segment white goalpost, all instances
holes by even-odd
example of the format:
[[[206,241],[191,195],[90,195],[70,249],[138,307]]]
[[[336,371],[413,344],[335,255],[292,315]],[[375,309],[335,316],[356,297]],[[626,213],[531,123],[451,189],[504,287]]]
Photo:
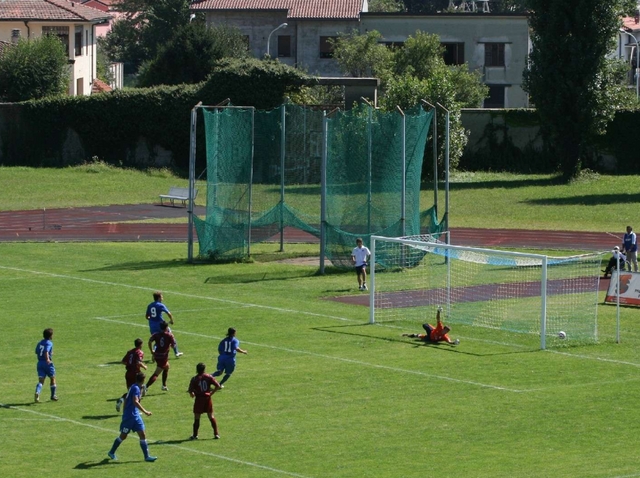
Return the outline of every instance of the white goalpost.
[[[434,317],[435,306],[444,306],[446,322],[487,328],[507,333],[528,334],[539,339],[541,349],[561,342],[561,331],[570,343],[597,341],[597,306],[602,253],[598,253],[567,257],[551,257],[543,255],[450,245],[439,241],[432,235],[392,238],[376,236],[371,237],[370,323],[395,323],[402,326],[431,321]]]

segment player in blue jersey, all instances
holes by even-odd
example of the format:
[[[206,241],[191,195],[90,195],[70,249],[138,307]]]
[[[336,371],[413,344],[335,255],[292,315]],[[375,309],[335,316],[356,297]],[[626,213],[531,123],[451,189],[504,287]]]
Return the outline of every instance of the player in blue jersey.
[[[163,299],[163,295],[159,290],[153,293],[154,301],[148,305],[146,312],[146,318],[149,322],[150,334],[151,335],[161,332],[160,324],[164,321],[163,316],[164,312],[169,318],[168,323],[172,325],[174,324],[173,316],[166,306],[162,303]],[[173,349],[176,357],[180,357],[184,354],[178,351],[177,342]],[[167,332],[171,332],[170,328]]]
[[[237,330],[231,326],[228,330],[227,336],[219,343],[218,350],[219,355],[217,365],[217,370],[212,375],[215,377],[225,374],[219,383],[220,383],[221,388],[224,388],[223,384],[228,380],[235,369],[236,359],[236,353],[239,352],[246,355],[248,352],[240,348],[240,341],[235,336]]]
[[[52,336],[53,338],[53,328],[48,328],[43,331],[43,339],[37,345],[35,351],[38,361],[37,365],[38,381],[35,392],[35,402],[40,402],[40,394],[46,377],[49,377],[50,381],[51,400],[56,401],[58,400],[56,393],[57,386],[56,381],[55,367],[52,361],[53,349]]]
[[[116,438],[108,455],[112,460],[117,460],[115,453],[119,446],[127,437],[131,431],[137,432],[140,439],[140,446],[143,452],[145,460],[150,462],[155,461],[157,457],[149,455],[144,423],[140,415],[140,411],[147,416],[153,415],[140,404],[141,396],[141,389],[145,380],[145,374],[141,372],[136,375],[136,383],[130,387],[125,400],[124,407],[120,429],[120,435]]]

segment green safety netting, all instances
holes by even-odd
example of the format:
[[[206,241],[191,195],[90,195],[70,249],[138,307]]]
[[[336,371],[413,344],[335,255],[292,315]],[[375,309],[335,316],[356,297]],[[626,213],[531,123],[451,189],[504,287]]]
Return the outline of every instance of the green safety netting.
[[[400,236],[439,232],[445,229],[444,221],[439,224],[434,207],[420,211],[420,182],[425,145],[433,114],[418,106],[405,112],[382,112],[366,105],[347,111],[326,112],[321,110],[286,104],[272,111],[258,111],[252,108],[223,107],[204,110],[207,154],[207,196],[206,219],[194,218],[201,257],[234,258],[249,255],[251,243],[281,240],[285,231],[294,228],[319,238],[324,227],[324,255],[337,267],[351,266],[351,253],[357,237],[362,237],[366,244],[371,235]]]

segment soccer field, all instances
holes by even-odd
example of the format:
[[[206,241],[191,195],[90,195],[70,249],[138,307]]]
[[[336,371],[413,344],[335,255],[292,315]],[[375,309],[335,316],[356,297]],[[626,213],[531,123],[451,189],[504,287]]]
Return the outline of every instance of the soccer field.
[[[469,326],[455,326],[451,336],[462,339],[459,347],[420,345],[400,333],[422,331],[418,322],[408,331],[405,324],[368,324],[368,308],[326,300],[333,296],[359,294],[353,272],[315,276],[316,267],[274,263],[187,265],[185,244],[21,244],[0,244],[0,294],[4,319],[0,343],[3,368],[0,396],[0,474],[4,477],[86,477],[121,476],[197,477],[208,475],[250,477],[640,477],[638,402],[640,394],[640,327],[637,309],[625,308],[621,310],[622,344],[615,344],[615,307],[599,306],[600,345],[572,346],[541,351],[535,339],[528,343]],[[172,328],[184,357],[170,358],[169,391],[163,393],[158,380],[141,403],[154,415],[144,418],[151,454],[159,457],[155,463],[145,463],[135,433],[119,447],[117,462],[105,456],[118,432],[120,414],[115,411],[115,400],[125,391],[124,368],[119,362],[138,336],[146,343],[149,333],[144,314],[154,290],[161,290],[176,322]],[[192,429],[192,398],[185,392],[198,362],[205,361],[209,373],[214,371],[218,344],[231,325],[237,329],[241,347],[250,353],[237,357],[237,368],[223,391],[212,396],[222,439],[216,441],[206,418],[201,420],[199,441],[189,441]],[[39,404],[32,403],[37,377],[34,349],[46,327],[52,327],[59,402],[48,400],[48,379]]]

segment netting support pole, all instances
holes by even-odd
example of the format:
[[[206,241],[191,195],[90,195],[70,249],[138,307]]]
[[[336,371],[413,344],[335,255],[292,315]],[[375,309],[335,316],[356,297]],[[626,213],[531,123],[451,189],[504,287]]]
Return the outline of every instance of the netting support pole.
[[[286,143],[286,108],[284,103],[281,107],[281,132],[280,163],[280,175],[281,179],[280,192],[281,196],[280,199],[280,252],[284,252],[284,212],[285,190],[285,165]]]
[[[437,110],[435,106],[423,99],[422,103],[428,106],[433,110],[432,129],[432,139],[433,161],[433,171],[434,179],[433,177],[434,200],[434,208],[436,219],[438,216],[438,165],[437,142]]]
[[[376,236],[371,236],[370,241],[370,250],[371,254],[370,259],[370,275],[369,280],[370,284],[369,305],[370,309],[369,318],[369,323],[371,324],[375,323],[375,305],[374,301],[376,286],[375,266],[376,262]]]
[[[617,275],[616,280],[617,284],[616,289],[616,343],[620,344],[620,271],[621,273],[620,266],[620,260],[617,260]]]
[[[402,116],[401,145],[402,151],[401,150],[402,160],[402,175],[401,208],[401,235],[406,237],[406,117],[401,108],[397,106],[398,111]]]
[[[372,199],[372,123],[373,119],[372,111],[373,109],[371,105],[369,105],[368,126],[368,185],[367,208],[367,235],[371,235]]]
[[[197,114],[197,110],[201,106],[202,102],[200,102],[191,110],[190,141],[189,166],[189,197],[188,218],[188,262],[193,263],[193,244],[194,240],[193,235],[194,220],[193,220],[195,188],[195,171],[196,149]]]
[[[448,224],[449,212],[449,171],[450,159],[449,152],[450,140],[449,142],[450,122],[450,112],[444,106],[439,103],[436,104],[445,111],[445,166],[444,164],[445,172],[445,211],[444,215],[447,219],[446,229],[449,230]],[[447,241],[450,241],[448,234],[447,236]],[[447,242],[448,244],[451,242]]]
[[[249,199],[248,216],[247,249],[247,254],[250,258],[251,252],[251,247],[252,212],[253,188],[254,151],[255,145],[255,108],[251,108],[251,156],[249,176]]]
[[[326,111],[323,111],[322,142],[322,148],[321,177],[321,207],[320,230],[320,274],[324,274],[325,270],[325,251],[327,238],[326,237],[326,207],[327,181],[328,129],[328,120]]]
[[[546,349],[546,333],[547,317],[546,313],[547,299],[547,257],[542,255],[541,274],[541,319],[540,334],[541,348],[542,350]]]

